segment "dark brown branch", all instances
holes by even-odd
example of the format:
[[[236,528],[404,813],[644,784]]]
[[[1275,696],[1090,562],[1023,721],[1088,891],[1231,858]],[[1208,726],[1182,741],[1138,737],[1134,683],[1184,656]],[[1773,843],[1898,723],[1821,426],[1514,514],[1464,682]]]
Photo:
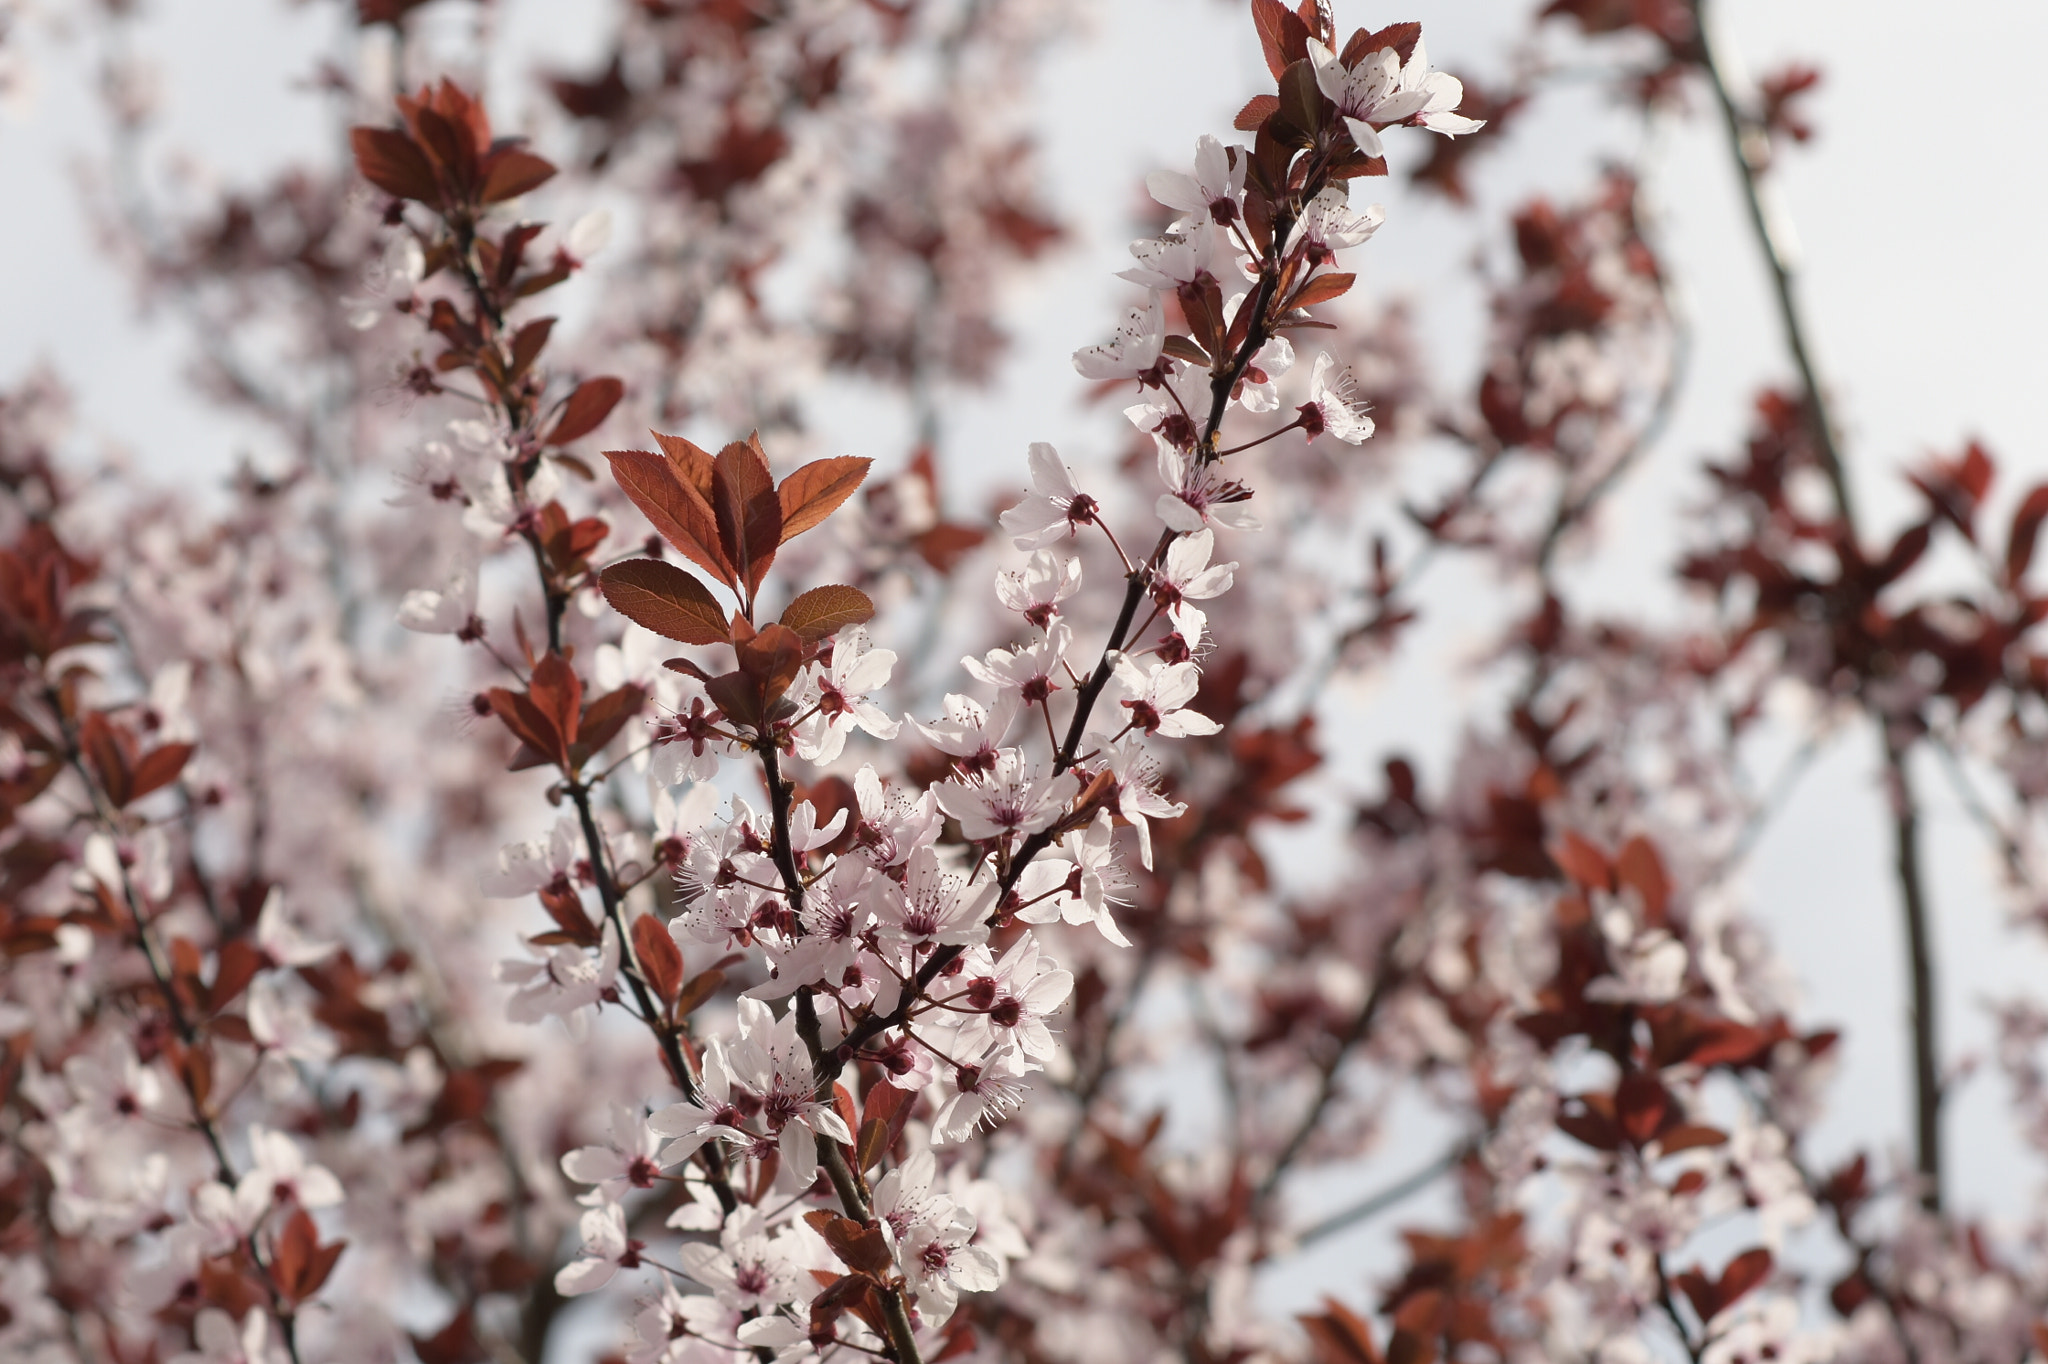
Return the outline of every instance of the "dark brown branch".
[[[1336,1213],[1324,1217],[1295,1235],[1294,1242],[1299,1247],[1305,1247],[1354,1227],[1401,1203],[1456,1168],[1476,1150],[1475,1142],[1467,1139],[1458,1142],[1427,1164]]]
[[[1807,338],[1808,331],[1796,294],[1795,269],[1773,225],[1764,195],[1771,150],[1769,130],[1755,111],[1743,108],[1729,84],[1724,57],[1712,40],[1712,19],[1709,0],[1693,0],[1695,21],[1706,57],[1705,70],[1721,114],[1751,220],[1769,275],[1784,337],[1807,397],[1807,414],[1823,469],[1844,522],[1853,527],[1856,517],[1846,467]]]
[[[1338,1088],[1338,1076],[1345,1060],[1370,1029],[1383,1002],[1397,984],[1402,973],[1394,963],[1398,933],[1383,945],[1379,967],[1363,1004],[1339,1042],[1319,1066],[1316,1096],[1256,1189],[1256,1198],[1262,1202],[1271,1197],[1290,1167],[1316,1131]]]
[[[806,893],[789,832],[794,787],[780,773],[779,757],[772,734],[758,740],[755,746],[768,790],[772,825],[771,855],[782,878],[786,904],[799,923]],[[828,1053],[824,1045],[813,992],[807,987],[797,989],[794,1005],[798,1033],[808,1052],[817,1080],[813,1096],[818,1103],[833,1104],[836,1079],[855,1046],[851,1037]],[[857,1173],[848,1165],[839,1142],[824,1132],[814,1132],[817,1157],[846,1215],[865,1225],[873,1220],[870,1198]],[[890,1339],[887,1356],[898,1364],[922,1364],[904,1288],[898,1284],[877,1286]],[[906,994],[902,1009],[904,1014],[924,988],[928,981]]]
[[[1939,1212],[1943,1201],[1940,1116],[1942,1102],[1937,1039],[1937,1009],[1929,898],[1918,844],[1919,804],[1910,772],[1910,741],[1895,738],[1882,715],[1872,714],[1883,733],[1882,746],[1893,826],[1894,860],[1906,930],[1911,998],[1909,1012],[1914,1081],[1915,1164],[1923,1180],[1920,1202],[1930,1212]],[[1719,106],[1753,227],[1770,276],[1784,338],[1804,390],[1806,412],[1820,463],[1830,486],[1846,538],[1853,544],[1860,543],[1855,506],[1836,432],[1807,338],[1808,330],[1796,296],[1794,269],[1773,229],[1763,192],[1771,152],[1769,130],[1755,112],[1740,105],[1729,83],[1724,54],[1711,39],[1709,0],[1692,0],[1706,58],[1704,69]]]
[[[187,1014],[150,935],[143,906],[124,865],[118,869],[122,897],[134,927],[135,943],[141,952],[176,1035],[188,1054],[202,1042],[198,1029]],[[57,726],[67,762],[84,786],[98,825],[110,838],[121,830],[117,812],[85,762],[77,730],[67,714],[62,699],[53,688],[46,688],[45,698]],[[194,1124],[206,1141],[214,1159],[218,1180],[231,1188],[238,1182],[219,1130],[187,1064],[172,1065],[192,1111]],[[271,1299],[269,1306],[292,1364],[300,1364],[295,1315],[285,1304],[253,1228],[243,1243]]]
[[[1930,913],[1920,855],[1919,811],[1906,777],[1909,751],[1887,725],[1884,729],[1887,799],[1892,817],[1895,873],[1900,887],[1908,946],[1911,994],[1910,1017],[1915,1102],[1915,1164],[1921,1178],[1920,1202],[1927,1211],[1939,1213],[1942,1201],[1942,1173],[1940,1108],[1943,1096],[1938,1055],[1936,1007]]]

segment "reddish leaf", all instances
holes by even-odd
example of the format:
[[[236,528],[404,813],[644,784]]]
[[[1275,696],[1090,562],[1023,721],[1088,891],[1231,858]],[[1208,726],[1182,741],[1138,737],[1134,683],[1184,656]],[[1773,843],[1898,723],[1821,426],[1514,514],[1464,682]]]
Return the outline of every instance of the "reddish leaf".
[[[1598,848],[1574,832],[1565,830],[1547,849],[1552,861],[1573,882],[1586,889],[1609,889],[1611,885],[1609,861]]]
[[[1710,1322],[1768,1276],[1773,1264],[1772,1254],[1765,1248],[1756,1247],[1730,1260],[1717,1280],[1709,1280],[1700,1269],[1689,1269],[1674,1276],[1674,1280],[1685,1293],[1703,1323]]]
[[[1747,1065],[1783,1035],[1727,1019],[1704,1020],[1698,1027],[1695,1042],[1679,1060],[1703,1068],[1725,1065]]]
[[[1305,56],[1294,61],[1279,79],[1280,118],[1307,135],[1313,136],[1320,129],[1325,99],[1318,85],[1312,64]]]
[[[1719,1297],[1723,1311],[1768,1277],[1773,1265],[1773,1254],[1766,1248],[1756,1247],[1733,1258],[1723,1270],[1719,1283]]]
[[[577,747],[586,757],[603,749],[640,709],[646,698],[646,692],[637,684],[627,684],[598,698],[585,707],[580,721]]]
[[[1873,587],[1883,586],[1903,575],[1923,556],[1931,541],[1932,529],[1930,524],[1923,521],[1908,528],[1898,536],[1882,560],[1868,569],[1868,580]]]
[[[635,559],[612,565],[600,575],[605,599],[618,611],[657,634],[686,644],[701,645],[729,642],[732,633],[724,610],[696,577],[675,566],[659,560]]]
[[[880,1278],[889,1275],[895,1266],[885,1237],[879,1228],[864,1228],[860,1223],[825,1210],[818,1210],[805,1214],[804,1220],[817,1231],[843,1263],[855,1271]]]
[[[538,319],[521,327],[514,337],[511,346],[511,361],[507,377],[515,382],[528,370],[537,358],[549,339],[555,319],[550,317]]]
[[[125,806],[133,797],[134,741],[126,731],[111,722],[101,712],[89,712],[81,725],[79,743],[89,764],[111,803],[117,808]]]
[[[1306,58],[1309,33],[1299,16],[1286,8],[1279,0],[1252,0],[1252,13],[1261,43],[1262,51],[1270,72],[1277,81],[1292,62]]]
[[[773,706],[786,692],[802,665],[803,649],[801,638],[792,630],[779,624],[769,624],[752,638],[736,645],[740,669],[758,688],[763,709]]]
[[[1855,1270],[1835,1283],[1830,1291],[1829,1298],[1831,1304],[1839,1315],[1846,1318],[1854,1314],[1859,1307],[1874,1296],[1874,1289],[1860,1270]],[[2037,1349],[2048,1355],[2048,1330],[2037,1324],[2033,1329]]]
[[[132,801],[147,795],[176,779],[194,751],[194,745],[190,743],[177,743],[157,747],[141,758],[134,768],[128,799]]]
[[[416,107],[408,113],[414,137],[451,187],[458,199],[465,199],[476,187],[476,146],[465,127],[457,127],[462,115],[453,109],[454,120],[433,108]]]
[[[1665,927],[1670,885],[1661,859],[1651,843],[1639,835],[1630,839],[1622,848],[1616,859],[1615,870],[1619,884],[1634,889],[1643,903],[1646,923],[1654,927]]]
[[[635,957],[647,982],[665,1007],[674,1000],[682,985],[684,976],[684,960],[673,939],[662,924],[651,914],[636,919],[631,932]]]
[[[766,458],[756,437],[727,444],[714,459],[714,494],[712,500],[720,544],[726,558],[742,574],[749,597],[756,592],[781,542],[781,505]]]
[[[1239,131],[1256,132],[1279,107],[1279,100],[1275,95],[1262,94],[1253,97],[1243,106],[1234,119],[1233,126]]]
[[[205,1026],[208,1032],[216,1038],[245,1046],[258,1046],[257,1041],[245,1017],[238,1014],[223,1014],[210,1019]]]
[[[950,573],[961,557],[982,543],[986,537],[986,532],[973,527],[951,523],[940,523],[915,537],[912,543],[917,553],[935,571],[941,574]]]
[[[510,147],[494,152],[486,158],[480,201],[485,204],[499,203],[530,191],[554,176],[557,168],[543,158],[519,148]]]
[[[329,1278],[338,1260],[348,1244],[347,1240],[341,1240],[322,1245],[316,1250],[306,1273],[302,1278],[302,1300],[316,1294]]]
[[[1412,57],[1421,33],[1421,23],[1411,21],[1392,24],[1378,31],[1358,29],[1347,42],[1340,56],[1340,63],[1348,68],[1357,66],[1362,59],[1369,54],[1388,49],[1394,50],[1404,66]]]
[[[1554,1121],[1560,1130],[1595,1149],[1606,1151],[1618,1151],[1622,1139],[1620,1131],[1611,1115],[1611,1102],[1606,1095],[1588,1095],[1565,1101]]]
[[[2048,519],[2048,484],[2041,484],[2031,488],[2015,512],[2007,541],[2006,566],[2009,581],[2016,583],[2026,574],[2035,552],[2037,540],[2044,521]]]
[[[181,983],[188,983],[196,987],[202,964],[201,954],[197,944],[189,938],[180,936],[172,939],[168,947],[172,977]]]
[[[680,990],[674,1003],[673,1014],[678,1019],[683,1019],[714,996],[725,981],[724,971],[714,968],[693,976]]]
[[[623,396],[623,383],[615,377],[601,376],[584,382],[573,392],[565,403],[560,417],[543,443],[552,446],[566,445],[588,434],[601,424]]]
[[[289,1216],[282,1230],[273,1240],[270,1271],[280,1293],[290,1302],[298,1302],[300,1295],[295,1291],[318,1246],[317,1230],[311,1216],[302,1208],[295,1208]]]
[[[351,130],[351,141],[359,171],[365,179],[398,199],[410,199],[432,204],[440,201],[440,191],[433,168],[426,155],[411,138],[395,130],[358,127]]]
[[[314,1221],[302,1207],[293,1211],[273,1244],[271,1276],[279,1294],[288,1304],[297,1305],[312,1297],[326,1281],[347,1242],[320,1245]]]
[[[1316,1364],[1382,1364],[1382,1357],[1373,1341],[1368,1323],[1335,1299],[1326,1297],[1324,1301],[1324,1313],[1316,1316],[1302,1315],[1297,1318],[1308,1334],[1316,1352]]]
[[[789,604],[782,614],[780,622],[807,642],[818,642],[849,626],[861,624],[873,618],[876,609],[867,595],[856,588],[844,585],[825,585],[802,593]]]
[[[1654,1074],[1633,1070],[1621,1080],[1615,1095],[1616,1115],[1622,1130],[1635,1146],[1645,1145],[1668,1127],[1679,1114],[1671,1096]]]
[[[491,1357],[475,1337],[471,1310],[464,1305],[445,1327],[430,1337],[408,1335],[413,1349],[422,1364],[482,1364]]]
[[[713,494],[715,462],[711,454],[683,437],[651,432],[662,451],[684,482],[696,491],[708,507]]]
[[[237,938],[228,941],[220,947],[214,981],[207,994],[207,1012],[217,1013],[238,997],[251,981],[263,962],[262,952],[249,939]]]
[[[1660,1155],[1667,1156],[1688,1150],[1720,1145],[1726,1142],[1728,1136],[1719,1129],[1700,1124],[1684,1124],[1669,1130],[1656,1140]]]
[[[563,749],[575,743],[579,732],[583,689],[581,680],[569,663],[558,653],[551,651],[537,664],[529,681],[528,696],[533,705],[554,725]],[[566,750],[562,756],[566,766]]]
[[[857,1169],[864,1172],[872,1168],[883,1158],[890,1146],[889,1125],[881,1119],[868,1119],[861,1124],[857,1132],[855,1165]]]
[[[563,936],[561,940],[589,947],[597,946],[601,940],[601,933],[590,920],[579,895],[573,890],[555,890],[544,887],[537,893],[543,907],[558,926]]]
[[[833,1109],[850,1131],[857,1129],[860,1123],[860,1118],[851,1093],[844,1084],[835,1082],[833,1086]]]
[[[837,1276],[813,1269],[813,1276],[826,1284],[826,1289],[811,1301],[809,1313],[813,1339],[831,1339],[833,1325],[843,1313],[851,1311],[880,1336],[887,1337],[888,1328],[877,1299],[875,1281],[867,1276],[856,1274]]]
[[[492,688],[484,693],[493,710],[512,734],[543,761],[558,760],[551,756],[560,753],[559,761],[566,763],[567,747],[551,721],[526,695],[503,688]],[[522,764],[515,760],[515,771]]]
[[[667,458],[649,451],[606,452],[615,480],[666,541],[725,585],[737,587],[738,574],[721,551],[716,519],[708,503]]]
[[[705,679],[704,685],[711,700],[730,722],[742,730],[759,731],[766,727],[766,716],[758,685],[755,680],[743,672],[737,670]]]
[[[784,542],[821,523],[857,489],[866,477],[872,461],[866,458],[836,457],[811,462],[801,467],[784,480],[777,491],[781,517],[780,542]]]
[[[1350,290],[1355,281],[1355,275],[1347,273],[1328,273],[1311,278],[1289,301],[1289,308],[1302,309],[1340,297]]]

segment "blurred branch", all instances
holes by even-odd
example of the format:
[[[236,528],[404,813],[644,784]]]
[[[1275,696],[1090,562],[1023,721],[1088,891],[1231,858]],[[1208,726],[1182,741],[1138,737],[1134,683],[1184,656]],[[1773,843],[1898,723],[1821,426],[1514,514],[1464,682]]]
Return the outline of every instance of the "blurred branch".
[[[1692,0],[1705,54],[1704,70],[1717,100],[1752,222],[1771,279],[1784,337],[1804,390],[1807,414],[1821,467],[1830,485],[1845,536],[1852,548],[1860,542],[1854,503],[1833,420],[1814,364],[1805,321],[1796,296],[1787,221],[1767,179],[1772,147],[1768,125],[1744,100],[1748,92],[1731,45],[1720,35],[1709,0]],[[1888,802],[1891,811],[1895,869],[1905,921],[1909,961],[1916,1167],[1923,1181],[1920,1202],[1929,1212],[1938,1212],[1942,1203],[1941,1100],[1930,908],[1918,843],[1920,808],[1908,765],[1912,739],[1896,737],[1882,715],[1873,715],[1881,730]]]
[[[1305,1247],[1354,1227],[1403,1202],[1453,1170],[1476,1150],[1474,1142],[1468,1138],[1456,1143],[1430,1162],[1361,1200],[1312,1224],[1295,1235],[1297,1247]]]

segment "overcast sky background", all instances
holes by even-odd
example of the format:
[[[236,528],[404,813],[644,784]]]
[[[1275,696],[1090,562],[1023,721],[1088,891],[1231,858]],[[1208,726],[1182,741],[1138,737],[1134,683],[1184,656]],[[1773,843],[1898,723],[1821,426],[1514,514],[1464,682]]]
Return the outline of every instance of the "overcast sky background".
[[[1810,58],[1827,76],[1810,107],[1821,136],[1787,158],[1783,186],[1807,261],[1803,289],[1822,369],[1834,388],[1866,517],[1887,526],[1908,511],[1892,470],[1978,436],[2003,461],[2001,509],[2048,468],[2048,256],[2038,245],[2048,194],[2037,143],[2045,109],[2037,61],[2048,45],[2048,5],[1955,0],[1938,8],[1895,0],[1735,0],[1726,22],[1753,70]],[[1186,162],[1199,132],[1220,131],[1265,75],[1241,5],[1208,0],[1104,0],[1043,68],[1039,128],[1055,200],[1075,240],[1012,301],[1017,342],[998,389],[954,404],[946,444],[970,487],[1019,478],[1023,441],[1050,438],[1079,460],[1112,449],[1100,412],[1081,409],[1068,355],[1100,337],[1120,300],[1135,183],[1147,169]],[[75,389],[84,428],[165,480],[215,480],[254,437],[184,387],[177,327],[138,315],[128,284],[96,250],[74,192],[73,168],[105,146],[91,83],[95,52],[33,21],[20,30],[34,84],[0,113],[0,180],[11,192],[0,244],[0,384],[46,361]],[[1805,985],[1806,1021],[1847,1029],[1835,1111],[1816,1136],[1823,1160],[1871,1138],[1902,1143],[1906,1108],[1900,936],[1870,735],[1851,730],[1835,743],[1757,848],[1745,885]],[[1695,327],[1693,369],[1669,432],[1606,509],[1601,550],[1574,571],[1589,601],[1649,612],[1664,603],[1646,584],[1669,564],[1672,510],[1695,492],[1698,456],[1735,449],[1758,384],[1788,377],[1763,275],[1715,122],[1703,117],[1668,128],[1650,170],[1664,237]],[[334,143],[325,108],[295,81],[337,45],[336,4],[281,5],[274,0],[152,0],[141,44],[162,67],[166,144],[198,154],[212,173],[237,181]],[[1991,858],[1932,766],[1925,772],[1948,1057],[1983,1052],[1985,998],[2048,983],[2048,956],[2030,936],[2009,934]],[[1398,739],[1439,770],[1474,691],[1443,681],[1486,635],[1487,583],[1451,569],[1437,585],[1440,608],[1394,671],[1333,700],[1340,772],[1376,773],[1376,754]],[[1466,376],[1483,317],[1470,274],[1473,221],[1392,181],[1371,182],[1390,221],[1358,259],[1371,294],[1412,298],[1449,388]],[[1561,92],[1482,165],[1480,224],[1537,187],[1570,198],[1602,155],[1634,156],[1635,137],[1591,86]],[[2000,1081],[1981,1077],[1964,1085],[1947,1118],[1955,1202],[1993,1214],[2039,1191],[2041,1172],[2012,1134]],[[1534,5],[1503,0],[1418,0],[1390,9],[1338,0],[1339,27],[1421,18],[1438,65],[1479,76],[1502,68]],[[589,0],[505,0],[494,98],[517,107],[536,62],[575,67],[603,50]],[[1381,1232],[1335,1239],[1267,1282],[1275,1305],[1301,1306],[1393,1264]],[[821,397],[819,418],[848,417],[848,453],[898,454],[903,432],[849,385]],[[1435,1154],[1434,1134],[1419,1124],[1343,1185],[1362,1190]],[[1393,154],[1414,163],[1421,133],[1401,132]],[[466,23],[467,6],[448,0],[436,22]],[[1409,1220],[1441,1211],[1425,1196],[1401,1211]],[[62,20],[62,4],[40,0],[40,16]]]

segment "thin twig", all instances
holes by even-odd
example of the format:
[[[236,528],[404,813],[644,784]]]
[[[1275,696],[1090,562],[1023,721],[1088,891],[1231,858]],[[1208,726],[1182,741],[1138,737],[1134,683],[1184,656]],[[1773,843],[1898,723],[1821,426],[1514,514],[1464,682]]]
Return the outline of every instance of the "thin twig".
[[[1469,1139],[1458,1142],[1430,1162],[1352,1205],[1312,1224],[1293,1236],[1296,1247],[1303,1248],[1365,1222],[1411,1197],[1454,1169],[1474,1152],[1474,1145]]]

